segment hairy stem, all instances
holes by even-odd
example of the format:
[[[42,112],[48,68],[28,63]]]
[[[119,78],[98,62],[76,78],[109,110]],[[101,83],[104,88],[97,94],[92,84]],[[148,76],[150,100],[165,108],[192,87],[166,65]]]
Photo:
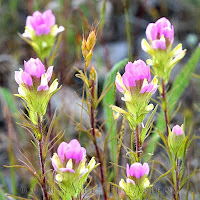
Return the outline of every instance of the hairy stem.
[[[161,93],[162,97],[162,102],[164,114],[165,119],[166,131],[166,136],[170,135],[169,134],[168,127],[169,123],[168,114],[168,109],[167,104],[166,93],[164,80],[162,78],[161,82],[162,80],[162,95]]]
[[[103,164],[101,155],[97,144],[95,132],[95,124],[94,107],[94,101],[93,103],[94,95],[94,80],[92,80],[91,89],[91,130],[93,138],[93,140],[96,152],[100,165],[100,172],[102,188],[103,190],[104,200],[107,200],[107,195],[106,191],[104,187],[105,180],[103,168]]]
[[[49,199],[48,196],[46,185],[45,170],[44,164],[45,162],[43,156],[42,140],[43,139],[40,139],[39,140],[39,154],[41,169],[42,175],[41,173],[42,177],[42,184],[41,186],[43,194],[43,198],[44,200],[48,200]],[[38,114],[38,128],[41,135],[41,138],[42,138],[42,125],[41,120]]]
[[[139,133],[139,125],[136,125],[136,130],[135,128],[136,134],[136,149],[138,160],[140,157],[140,146]]]

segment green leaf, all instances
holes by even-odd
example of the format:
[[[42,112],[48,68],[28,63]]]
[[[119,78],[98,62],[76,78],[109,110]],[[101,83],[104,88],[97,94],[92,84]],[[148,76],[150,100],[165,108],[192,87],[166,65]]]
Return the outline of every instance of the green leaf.
[[[185,66],[183,68],[177,76],[175,80],[169,93],[168,92],[168,97],[170,96],[170,98],[168,98],[168,107],[170,116],[172,115],[176,107],[179,102],[179,100],[183,93],[185,89],[186,89],[190,82],[192,75],[196,68],[199,62],[200,58],[200,47],[197,47],[196,49]],[[158,130],[162,131],[165,129],[165,125],[164,114],[162,110],[157,120],[156,127]],[[148,148],[147,148],[146,152],[152,152],[156,147],[157,146],[155,142],[149,142]],[[152,136],[151,141],[158,141],[160,137],[159,136],[157,133],[153,133]]]
[[[116,129],[114,125],[113,126],[114,121],[113,116],[113,112],[111,108],[108,106],[113,105],[114,105],[115,101],[115,88],[114,83],[117,72],[123,67],[125,66],[125,65],[128,61],[128,59],[126,58],[119,62],[114,65],[111,70],[108,74],[104,83],[104,88],[107,87],[107,88],[113,85],[111,88],[104,97],[103,102],[103,107],[104,111],[105,119],[107,122],[106,127],[107,133],[110,132],[109,138],[110,144],[109,142],[109,146],[111,153],[111,158],[112,162],[116,163],[117,159],[117,144]]]
[[[2,200],[6,200],[5,194],[4,193],[0,187],[0,199]]]

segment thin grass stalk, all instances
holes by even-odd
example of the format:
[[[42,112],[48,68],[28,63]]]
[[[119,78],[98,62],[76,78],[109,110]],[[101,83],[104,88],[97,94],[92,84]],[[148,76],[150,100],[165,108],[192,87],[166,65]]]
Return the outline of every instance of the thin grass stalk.
[[[132,59],[133,61],[132,52],[132,45],[130,33],[130,26],[128,16],[127,2],[126,0],[122,0],[123,5],[124,9],[125,17],[126,29],[126,33],[128,45],[128,52],[130,62]]]

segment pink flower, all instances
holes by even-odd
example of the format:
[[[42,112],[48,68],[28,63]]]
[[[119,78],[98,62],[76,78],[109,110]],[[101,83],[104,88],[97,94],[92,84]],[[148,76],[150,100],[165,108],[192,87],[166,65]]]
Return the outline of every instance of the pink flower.
[[[38,78],[42,78],[41,77],[45,72],[45,68],[43,64],[42,63],[39,58],[33,59],[32,57],[30,60],[26,62],[25,60],[24,62],[25,72],[27,72],[30,76],[34,76]]]
[[[79,140],[74,139],[69,142],[70,143],[63,142],[60,144],[57,150],[57,154],[54,154],[54,155],[51,160],[52,160],[52,164],[56,172],[58,169],[63,172],[68,171],[72,173],[74,173],[73,165],[79,165],[79,163],[85,159],[86,155],[86,149],[82,147],[78,141]],[[57,156],[59,160],[59,162],[57,162],[57,161]],[[58,163],[61,162],[60,164]],[[61,166],[63,167],[58,167]]]
[[[44,35],[48,35],[50,33],[51,29],[51,27],[55,25],[55,17],[52,12],[51,10],[48,10],[43,13],[38,12],[40,11],[35,11],[32,16],[28,16],[26,22],[26,26],[31,29],[35,30],[35,34],[38,36]]]
[[[151,81],[150,67],[146,65],[146,63],[145,62],[141,60],[138,60],[133,63],[129,61],[125,68],[125,72],[122,77],[122,83],[120,77],[116,77],[116,79],[115,83],[117,88],[120,92],[124,93],[126,89],[131,93],[135,90],[139,90],[140,93],[151,92],[152,94],[156,92],[157,86],[155,87],[156,86],[152,83],[148,83]]]
[[[177,125],[173,127],[172,132],[173,133],[177,135],[175,136],[182,135],[184,133],[182,128],[178,125]]]
[[[49,89],[48,82],[50,81],[53,71],[53,66],[50,66],[45,73],[45,68],[43,64],[40,60],[39,58],[33,59],[35,58],[32,58],[28,61],[24,61],[24,66],[25,70],[20,69],[20,71],[15,71],[15,80],[20,86],[20,84],[24,84],[29,86],[33,86],[33,81],[34,83],[34,84],[37,88],[37,91],[47,90]]]
[[[142,165],[141,163],[137,162],[133,164],[129,167],[129,165],[127,162],[126,174],[127,172],[127,177],[130,178],[134,178],[138,179],[144,176],[144,175],[148,175],[149,173],[149,165],[146,163],[145,163]]]
[[[146,31],[146,36],[148,40],[152,43],[152,48],[155,49],[160,49],[165,50],[169,44],[172,44],[174,40],[174,29],[169,20],[164,17],[162,17],[154,23],[151,23],[147,26]]]

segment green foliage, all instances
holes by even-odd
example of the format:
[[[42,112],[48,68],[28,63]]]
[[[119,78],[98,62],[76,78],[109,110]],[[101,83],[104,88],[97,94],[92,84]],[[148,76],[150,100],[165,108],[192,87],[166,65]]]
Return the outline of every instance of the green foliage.
[[[117,72],[123,67],[124,67],[128,60],[126,57],[125,59],[115,64],[112,69],[108,74],[104,84],[104,89],[106,86],[109,87],[112,85],[113,85],[111,88],[104,97],[103,102],[103,106],[105,119],[107,123],[105,124],[107,125],[106,128],[108,133],[110,133],[109,138],[111,141],[109,145],[109,146],[111,153],[111,157],[112,161],[116,162],[117,158],[117,144],[116,129],[114,125],[113,114],[113,113],[112,109],[108,106],[113,105],[114,105],[115,101],[115,87],[114,83]]]

